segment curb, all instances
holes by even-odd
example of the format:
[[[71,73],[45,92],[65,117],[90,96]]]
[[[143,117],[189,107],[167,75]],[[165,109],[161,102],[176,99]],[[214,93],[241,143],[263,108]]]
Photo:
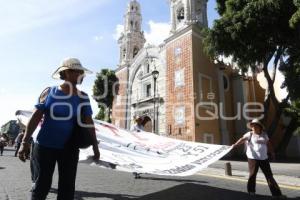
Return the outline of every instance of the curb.
[[[244,182],[246,183],[248,180],[248,172],[235,170],[232,170],[232,176],[225,175],[225,171],[224,169],[216,168],[207,168],[198,173],[197,174],[197,175],[222,179]],[[294,190],[300,191],[300,179],[296,177],[291,176],[287,176],[274,174],[274,177],[277,182],[281,188],[289,189]],[[257,175],[257,179],[256,183],[258,184],[267,185],[267,181],[265,179],[264,174],[259,171]]]

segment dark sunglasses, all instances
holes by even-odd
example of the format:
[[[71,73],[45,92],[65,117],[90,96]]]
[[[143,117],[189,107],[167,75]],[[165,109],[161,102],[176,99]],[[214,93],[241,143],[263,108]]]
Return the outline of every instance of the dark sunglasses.
[[[85,72],[83,70],[73,69],[68,69],[68,71],[74,73],[78,73],[83,74]]]

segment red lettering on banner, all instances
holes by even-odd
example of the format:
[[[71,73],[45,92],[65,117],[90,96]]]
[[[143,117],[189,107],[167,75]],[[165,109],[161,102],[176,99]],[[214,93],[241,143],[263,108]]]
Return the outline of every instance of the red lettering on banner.
[[[119,136],[120,138],[120,135],[118,133],[118,129],[112,126],[104,124],[98,124],[101,126],[110,130],[115,136]]]

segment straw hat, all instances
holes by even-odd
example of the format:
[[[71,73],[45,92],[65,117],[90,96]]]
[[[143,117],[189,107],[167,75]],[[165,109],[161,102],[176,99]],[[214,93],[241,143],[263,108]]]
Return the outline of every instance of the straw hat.
[[[254,119],[250,122],[247,123],[247,127],[250,129],[252,129],[252,125],[255,124],[259,125],[263,130],[265,129],[264,125],[259,121],[260,120],[256,118]]]
[[[89,69],[83,67],[79,60],[80,59],[74,58],[67,58],[63,60],[60,65],[52,75],[52,78],[56,79],[60,79],[60,72],[64,71],[65,70],[71,69],[76,70],[81,70],[85,72],[83,73],[92,73],[92,71],[88,70]]]

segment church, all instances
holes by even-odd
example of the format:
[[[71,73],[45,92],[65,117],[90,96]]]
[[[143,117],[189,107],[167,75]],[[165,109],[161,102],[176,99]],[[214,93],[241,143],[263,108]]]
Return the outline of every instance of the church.
[[[220,64],[210,60],[203,50],[201,30],[208,26],[207,13],[207,0],[169,0],[171,30],[169,35],[160,46],[145,45],[146,40],[142,28],[142,17],[141,6],[137,0],[131,0],[128,4],[124,18],[124,29],[118,41],[120,48],[120,57],[119,64],[115,71],[119,81],[119,87],[118,94],[114,99],[112,113],[112,123],[124,129],[130,129],[133,125],[134,116],[142,116],[145,131],[178,139],[216,144],[230,144],[247,131],[246,125],[250,116],[258,116],[262,110],[262,103],[264,99],[264,91],[260,86],[255,76],[245,77],[240,75],[239,70],[230,65]],[[257,113],[251,113],[251,109]]]

